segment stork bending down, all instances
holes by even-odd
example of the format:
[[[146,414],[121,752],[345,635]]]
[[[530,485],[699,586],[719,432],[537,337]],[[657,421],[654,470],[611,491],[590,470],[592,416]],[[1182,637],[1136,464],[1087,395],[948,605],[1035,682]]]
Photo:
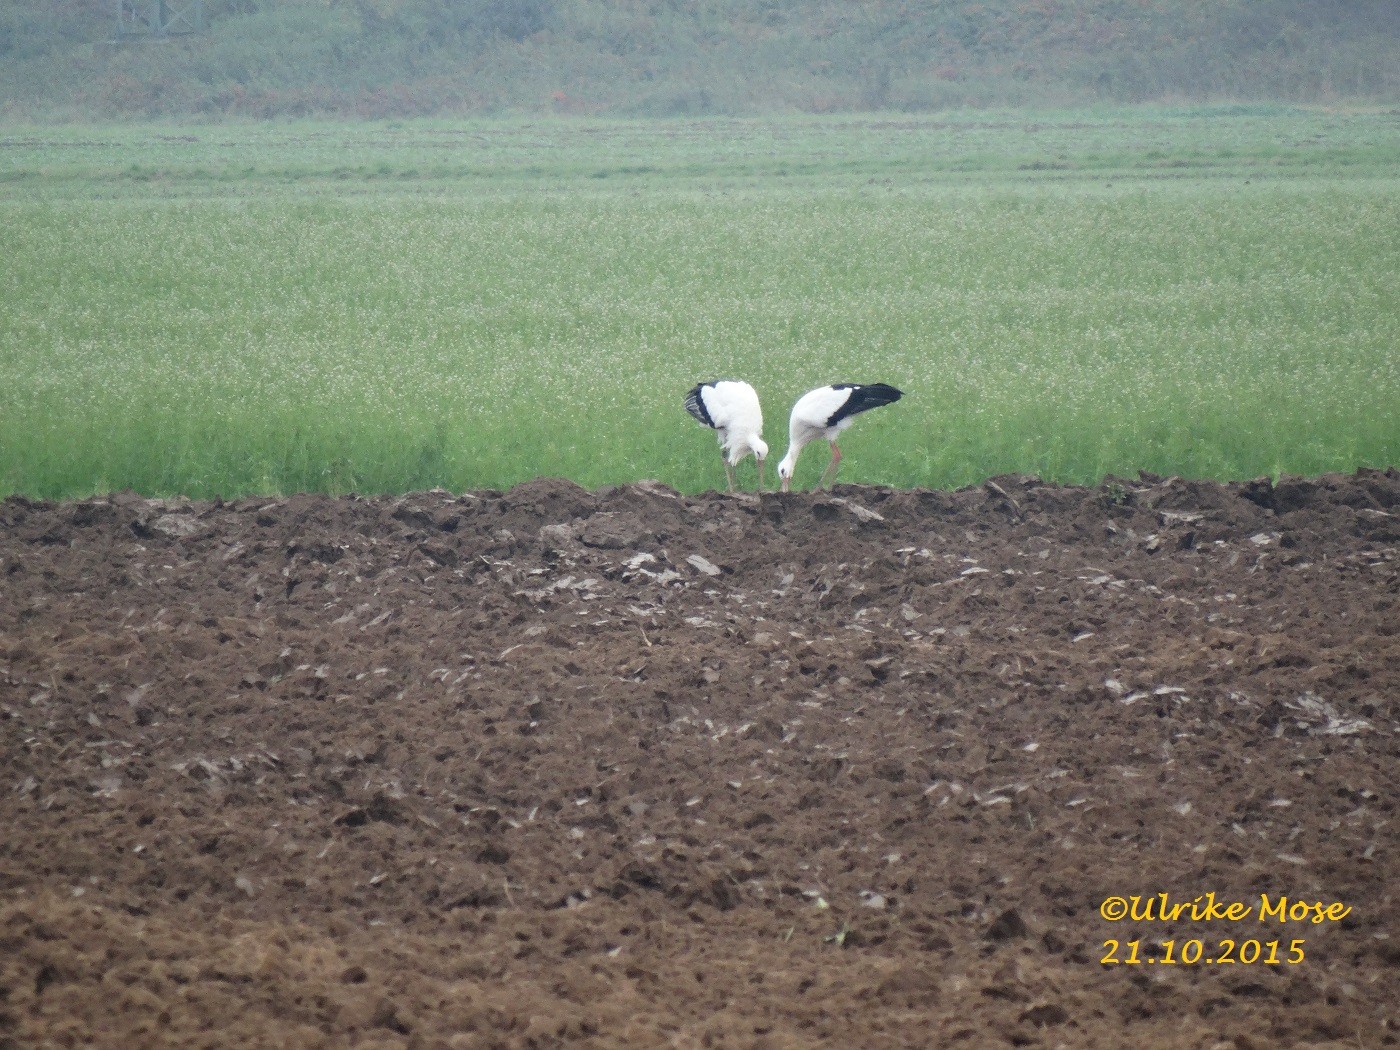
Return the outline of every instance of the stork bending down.
[[[869,385],[840,383],[808,391],[794,404],[790,419],[790,447],[778,468],[782,491],[788,491],[797,460],[804,446],[820,437],[825,438],[830,444],[832,455],[818,488],[829,486],[837,472],[842,456],[836,442],[840,433],[849,427],[857,414],[897,401],[903,396],[900,390],[883,383]]]
[[[736,491],[735,466],[750,453],[755,456],[758,468],[758,491],[762,493],[765,461],[769,448],[761,437],[763,422],[759,400],[753,387],[744,381],[717,380],[699,384],[689,391],[685,400],[685,408],[699,422],[716,430],[724,461],[729,491]]]

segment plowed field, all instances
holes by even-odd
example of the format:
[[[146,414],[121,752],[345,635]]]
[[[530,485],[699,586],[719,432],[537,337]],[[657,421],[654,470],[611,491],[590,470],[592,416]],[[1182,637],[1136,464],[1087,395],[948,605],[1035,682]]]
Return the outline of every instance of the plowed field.
[[[500,1046],[1389,1046],[1400,1040],[1395,791],[1400,718],[1400,472],[1225,485],[1146,477],[1075,489],[1012,476],[953,493],[838,486],[832,494],[686,497],[653,482],[594,492],[547,479],[498,493],[155,502],[124,494],[72,503],[0,502],[0,1046]],[[1138,918],[1107,922],[1108,899],[1137,897]],[[1249,913],[1233,920],[1201,909],[1234,901]]]

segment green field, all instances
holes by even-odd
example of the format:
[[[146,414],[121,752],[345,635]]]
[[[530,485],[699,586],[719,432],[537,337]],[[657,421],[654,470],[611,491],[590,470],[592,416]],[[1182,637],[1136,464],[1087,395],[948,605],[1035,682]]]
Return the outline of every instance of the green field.
[[[949,487],[1016,470],[1078,483],[1141,470],[1222,479],[1400,464],[1400,122],[1394,112],[1341,113],[1274,107],[637,122],[572,120],[0,127],[0,491],[59,498],[128,487],[147,494],[476,489],[558,474],[591,486],[654,477],[688,491],[723,485],[716,443],[680,406],[686,389],[703,378],[746,377],[762,395],[773,457],[785,451],[787,409],[803,390],[837,380],[893,382],[905,400],[862,419],[843,440],[842,481]],[[814,483],[827,455],[814,447],[799,464],[798,485]]]

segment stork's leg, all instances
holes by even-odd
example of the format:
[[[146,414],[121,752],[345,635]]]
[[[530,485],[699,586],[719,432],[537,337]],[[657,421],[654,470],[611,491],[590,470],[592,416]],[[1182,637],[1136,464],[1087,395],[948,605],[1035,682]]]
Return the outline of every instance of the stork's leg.
[[[735,491],[736,485],[736,480],[735,469],[726,457],[724,461],[727,479],[727,491],[731,493]]]
[[[832,457],[823,475],[818,488],[829,488],[834,479],[837,472],[842,455],[835,441],[831,442]]]
[[[756,457],[758,468],[758,482],[757,491],[760,495],[763,491],[764,479],[764,468],[765,460],[761,457]]]

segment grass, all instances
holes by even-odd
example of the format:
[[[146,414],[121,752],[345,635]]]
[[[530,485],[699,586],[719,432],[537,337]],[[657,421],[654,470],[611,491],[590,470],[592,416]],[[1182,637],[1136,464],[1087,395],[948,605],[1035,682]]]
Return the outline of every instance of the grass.
[[[843,440],[843,480],[948,487],[1015,470],[1078,483],[1143,470],[1217,479],[1400,463],[1400,133],[1392,116],[1239,106],[1234,109],[764,121],[332,124],[23,128],[0,130],[0,209],[8,242],[0,273],[0,491],[61,498],[117,488],[205,496],[260,492],[500,488],[531,477],[562,474],[588,486],[654,477],[689,491],[723,484],[717,445],[680,407],[693,382],[726,375],[750,379],[764,400],[774,457],[786,448],[786,410],[804,389],[837,380],[894,382],[908,397],[861,420]],[[799,486],[817,480],[826,452],[813,448],[798,467]]]

